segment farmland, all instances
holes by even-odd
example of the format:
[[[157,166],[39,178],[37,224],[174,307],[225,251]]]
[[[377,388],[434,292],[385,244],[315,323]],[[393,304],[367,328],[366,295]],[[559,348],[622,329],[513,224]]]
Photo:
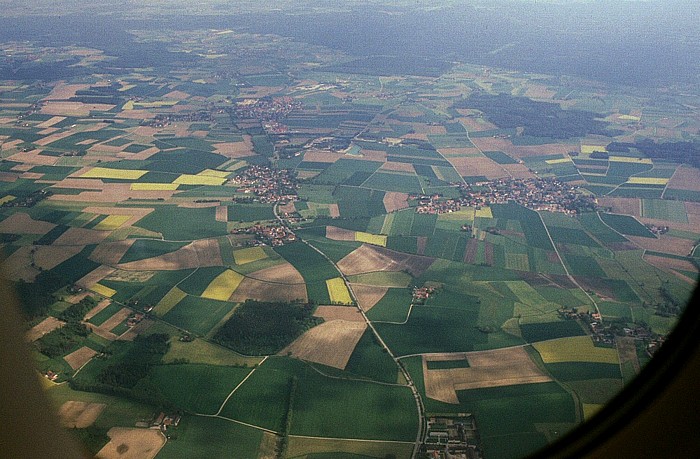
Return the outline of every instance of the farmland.
[[[251,11],[243,27],[233,12],[224,29],[185,4],[159,27],[149,27],[156,6],[144,5],[138,21],[104,13],[114,22],[99,34],[84,26],[86,46],[57,33],[62,19],[8,20],[3,33],[22,37],[1,43],[0,92],[0,243],[6,259],[2,270],[21,298],[29,345],[49,394],[61,409],[64,425],[77,425],[95,452],[107,444],[107,431],[118,439],[164,414],[181,414],[179,425],[162,425],[166,436],[133,441],[134,452],[150,441],[160,449],[156,457],[410,457],[425,437],[419,422],[436,414],[472,413],[475,433],[467,441],[490,457],[515,457],[546,445],[587,417],[633,378],[677,323],[697,279],[700,178],[695,157],[700,116],[689,85],[612,86],[559,72],[557,77],[465,62],[457,49],[428,59],[400,57],[357,40],[342,41],[347,6],[326,5],[313,16],[322,24],[332,16],[338,43],[307,43],[308,37],[277,35],[278,12],[260,19]],[[412,17],[413,6],[402,5],[381,14],[390,41],[395,19]],[[494,63],[520,48],[517,44],[473,47],[474,57],[486,49]],[[419,27],[400,46],[408,50],[423,33]],[[308,20],[309,12],[289,6],[296,22]],[[377,34],[354,20],[357,36]],[[240,8],[261,11],[266,7],[251,4]]]

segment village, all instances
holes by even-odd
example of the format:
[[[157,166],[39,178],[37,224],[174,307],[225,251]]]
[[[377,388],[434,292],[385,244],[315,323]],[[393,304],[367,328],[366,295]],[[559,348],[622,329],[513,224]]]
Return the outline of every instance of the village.
[[[422,457],[430,459],[481,459],[483,455],[479,443],[479,438],[474,415],[463,413],[450,416],[429,416],[428,421],[427,436],[422,448]]]
[[[284,204],[298,200],[297,192],[299,185],[293,172],[285,169],[279,170],[265,166],[253,165],[234,177],[231,181],[233,185],[238,187],[237,192],[247,194],[253,194],[256,198],[234,198],[234,201],[255,201],[265,203],[277,203]]]
[[[585,211],[594,211],[597,207],[596,199],[589,195],[582,193],[577,186],[570,185],[552,178],[536,178],[532,179],[502,179],[471,184],[463,184],[459,186],[461,197],[456,199],[444,199],[440,194],[424,195],[410,195],[409,199],[416,200],[418,204],[416,208],[416,213],[439,214],[458,211],[463,207],[473,207],[477,209],[495,204],[516,203],[536,211],[544,211],[559,212],[573,216]]]

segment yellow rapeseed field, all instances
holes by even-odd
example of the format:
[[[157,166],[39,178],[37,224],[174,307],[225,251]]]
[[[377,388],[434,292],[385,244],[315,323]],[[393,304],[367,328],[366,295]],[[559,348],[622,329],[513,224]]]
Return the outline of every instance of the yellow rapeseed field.
[[[172,191],[177,190],[180,184],[172,183],[132,183],[130,187],[131,191]]]
[[[475,210],[475,217],[493,218],[493,215],[490,207],[483,207]]]
[[[643,177],[630,177],[627,183],[634,184],[658,185],[665,185],[669,182],[668,178]]]
[[[79,176],[83,178],[94,178],[117,179],[136,180],[144,175],[149,171],[141,170],[115,169],[101,167],[95,167]]]
[[[213,186],[221,185],[226,182],[225,178],[207,176],[203,175],[181,174],[172,184],[193,185],[215,185]]]
[[[557,158],[559,159],[554,159],[546,160],[545,162],[548,164],[556,164],[567,163],[572,161],[571,158]]]
[[[133,216],[129,215],[109,215],[103,220],[98,223],[94,228],[96,230],[104,230],[111,231],[116,229],[120,227]]]
[[[635,163],[642,164],[653,164],[651,158],[624,157],[626,156],[610,156],[608,161],[617,162]]]
[[[355,234],[355,241],[367,243],[384,247],[386,247],[387,241],[387,235],[377,235],[365,232],[357,231]]]
[[[340,304],[351,304],[352,300],[349,293],[344,281],[341,277],[337,277],[332,279],[326,280],[327,287],[331,301],[331,303]]]
[[[241,265],[257,261],[268,257],[263,248],[261,247],[251,247],[233,251],[233,256],[236,264]]]
[[[533,346],[540,354],[544,363],[577,362],[608,363],[615,364],[619,363],[619,357],[616,349],[612,348],[596,347],[589,336],[577,336],[550,340],[533,344]]]
[[[157,316],[162,317],[174,307],[183,299],[188,295],[177,287],[173,287],[159,302],[154,308],[153,311]]]
[[[102,285],[98,283],[96,283],[89,289],[103,296],[111,298],[115,293],[116,295],[116,290],[110,288]]]
[[[214,279],[208,286],[202,294],[202,297],[216,300],[225,301],[231,296],[238,287],[244,278],[244,276],[232,270],[226,270]]]

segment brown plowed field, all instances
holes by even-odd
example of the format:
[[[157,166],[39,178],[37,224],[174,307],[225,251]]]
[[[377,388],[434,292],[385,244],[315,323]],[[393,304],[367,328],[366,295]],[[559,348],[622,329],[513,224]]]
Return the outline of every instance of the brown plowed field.
[[[239,285],[229,299],[229,301],[236,302],[243,302],[248,299],[273,302],[282,302],[298,300],[306,301],[308,300],[305,283],[288,284],[272,283],[246,277]]]
[[[433,263],[434,259],[432,258],[407,254],[366,244],[364,244],[355,250],[338,262],[337,267],[346,275],[351,275],[369,272],[384,271],[401,271],[406,270],[414,276],[419,276]]]
[[[73,370],[77,370],[90,360],[98,352],[88,347],[84,346],[79,349],[65,356],[64,359]]]
[[[641,200],[637,198],[624,198],[606,197],[602,197],[598,199],[598,201],[601,207],[611,207],[613,213],[617,213],[631,215],[637,217],[641,216]]]
[[[485,157],[472,157],[468,158],[451,158],[450,161],[461,176],[484,176],[488,179],[493,179],[505,177],[508,175],[501,166],[493,161]]]
[[[173,252],[156,257],[125,263],[118,265],[119,269],[132,270],[175,270],[201,267],[218,266],[222,266],[223,262],[221,258],[220,249],[216,239],[205,239],[193,242]]]
[[[388,287],[354,284],[350,284],[357,300],[358,304],[365,312],[368,311],[382,299],[388,290]]]
[[[228,206],[224,206],[218,205],[216,209],[215,218],[216,222],[224,222],[224,223],[228,221]]]
[[[273,283],[284,284],[304,284],[305,282],[303,278],[293,265],[287,262],[285,262],[275,266],[256,271],[248,275],[249,278]]]
[[[326,237],[329,239],[341,241],[355,241],[355,231],[353,231],[333,226],[326,226]]]
[[[113,427],[107,433],[111,440],[98,452],[97,457],[104,459],[153,459],[164,445],[166,440],[158,429],[129,428],[125,427]]]
[[[700,170],[698,169],[686,166],[680,166],[675,172],[668,184],[668,188],[700,191]]]
[[[364,318],[358,309],[354,307],[342,306],[327,306],[318,306],[314,314],[314,316],[323,318],[327,323],[333,320],[343,320],[353,322],[364,322]]]
[[[385,209],[388,213],[408,208],[408,194],[399,192],[386,192],[383,201]]]
[[[462,390],[544,382],[552,381],[550,377],[544,374],[531,359],[523,347],[461,353],[433,354],[423,356],[423,371],[426,388],[426,395],[433,399],[455,404],[459,403],[456,392]],[[459,368],[435,370],[428,370],[426,362],[431,361],[461,360],[466,359],[469,364],[469,368]]]
[[[110,266],[101,265],[74,283],[86,289],[92,287],[96,283],[100,281],[114,272],[116,268],[108,267]]]
[[[59,408],[58,413],[61,425],[68,428],[86,428],[92,425],[107,405],[100,403],[91,403],[79,401],[67,401]]]
[[[101,231],[89,229],[71,227],[55,240],[53,244],[55,246],[74,246],[81,245],[98,244],[108,237],[111,231]]]
[[[46,222],[32,219],[27,213],[19,212],[12,215],[0,222],[0,233],[19,234],[34,234],[41,235],[45,234],[54,228],[56,225]]]
[[[89,258],[94,261],[102,264],[111,265],[116,265],[133,244],[137,240],[133,239],[128,239],[120,241],[103,243],[97,246],[90,255]]]
[[[366,328],[366,323],[362,322],[339,320],[334,320],[329,322],[325,322],[309,330],[291,344],[281,351],[280,355],[290,354],[297,358],[341,369],[345,368],[350,357]]]
[[[55,318],[56,317],[49,316],[41,322],[33,327],[25,334],[27,341],[31,342],[35,341],[40,338],[44,335],[64,325],[65,323]]]

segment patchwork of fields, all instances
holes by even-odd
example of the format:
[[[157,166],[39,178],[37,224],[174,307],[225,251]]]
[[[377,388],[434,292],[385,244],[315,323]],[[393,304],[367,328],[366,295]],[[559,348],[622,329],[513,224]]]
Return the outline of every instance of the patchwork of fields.
[[[101,52],[85,48],[16,48],[22,56],[46,55],[50,62],[80,62],[62,82],[0,81],[0,241],[5,255],[4,276],[15,284],[29,324],[27,336],[50,397],[58,402],[62,422],[89,441],[91,450],[118,454],[120,440],[134,450],[160,457],[411,457],[426,417],[472,413],[477,433],[469,440],[489,457],[511,457],[540,448],[588,417],[634,377],[678,319],[699,275],[700,172],[655,153],[662,143],[692,138],[700,127],[694,110],[665,93],[670,108],[644,106],[646,99],[583,82],[574,90],[562,79],[530,79],[521,75],[454,63],[430,78],[330,72],[348,57],[269,36],[196,29],[177,37],[152,31],[134,31],[144,43],[173,43],[161,59],[181,59],[162,67],[125,68],[108,81]],[[134,429],[134,425],[162,424],[169,416],[167,443],[156,429]],[[550,132],[540,117],[545,112],[557,118],[561,132]]]

